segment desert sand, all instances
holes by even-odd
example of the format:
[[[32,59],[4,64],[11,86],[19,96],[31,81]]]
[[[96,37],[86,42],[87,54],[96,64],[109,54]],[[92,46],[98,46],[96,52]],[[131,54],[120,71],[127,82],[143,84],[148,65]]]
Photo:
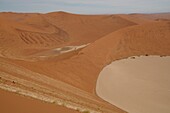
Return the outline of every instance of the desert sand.
[[[78,113],[80,112],[70,109],[66,109],[66,108],[62,106],[58,106],[51,104],[46,103],[33,99],[19,95],[12,93],[6,91],[0,90],[0,98],[1,112],[4,113],[35,113],[39,112],[44,113],[50,113],[48,112],[53,113]]]
[[[169,66],[170,64],[170,57],[150,56],[141,56],[139,57],[133,57],[113,62],[109,65],[104,68],[101,72],[98,79],[97,84],[96,90],[98,95],[105,100],[125,110],[130,113],[169,113],[170,111],[170,107],[169,109],[170,103],[170,74],[169,76],[170,70]]]
[[[45,102],[49,105],[63,106],[66,111],[71,108],[76,111],[83,112],[98,113],[102,112],[107,113],[126,113],[126,110],[117,107],[103,100],[96,95],[96,85],[99,74],[103,68],[114,61],[138,55],[160,55],[158,56],[170,55],[170,28],[169,13],[155,14],[121,14],[99,15],[85,15],[73,14],[65,12],[54,12],[45,14],[35,13],[23,13],[1,12],[0,17],[0,88],[8,91],[36,99],[40,101]]]

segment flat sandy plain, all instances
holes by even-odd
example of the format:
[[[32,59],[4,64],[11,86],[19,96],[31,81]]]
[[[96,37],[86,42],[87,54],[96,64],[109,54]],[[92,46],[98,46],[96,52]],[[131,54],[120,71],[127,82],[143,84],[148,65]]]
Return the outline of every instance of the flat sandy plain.
[[[116,61],[105,67],[101,72],[98,79],[97,86],[97,93],[100,97],[113,104],[129,112],[130,113],[169,113],[170,111],[170,78],[170,57],[150,56],[142,56],[138,57],[132,57],[128,59],[124,59],[119,61]]]
[[[113,62],[133,56],[147,55],[170,56],[170,13],[152,14],[121,14],[99,15],[81,15],[62,12],[53,12],[45,14],[35,13],[22,13],[2,12],[0,15],[0,85],[1,91],[0,100],[0,109],[5,113],[22,113],[26,111],[33,113],[37,113],[39,111],[53,112],[74,113],[80,112],[91,113],[126,113],[126,109],[110,103],[100,98],[96,93],[96,85],[98,77],[103,68]],[[19,109],[21,104],[23,108],[29,108],[27,109]],[[37,103],[37,107],[33,106]],[[42,105],[44,109],[40,109]],[[13,105],[9,104],[13,102]]]

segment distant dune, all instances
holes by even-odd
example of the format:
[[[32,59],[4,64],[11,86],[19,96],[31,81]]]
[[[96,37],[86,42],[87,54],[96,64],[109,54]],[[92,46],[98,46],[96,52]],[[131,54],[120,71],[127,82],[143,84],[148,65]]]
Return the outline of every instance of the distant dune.
[[[125,113],[124,109],[120,109],[99,98],[96,94],[96,82],[100,72],[106,66],[115,60],[122,59],[132,56],[145,55],[153,55],[166,56],[170,55],[170,13],[160,14],[123,14],[101,15],[81,15],[62,12],[53,12],[45,14],[33,13],[0,13],[0,72],[1,88],[11,91],[15,89],[13,92],[24,95],[54,104],[63,106],[82,112],[90,112],[98,113],[102,112],[107,113]],[[68,110],[69,113],[74,112]]]
[[[11,51],[12,53],[17,52],[14,57],[24,57],[24,55],[28,55],[38,51],[59,47],[67,45],[77,45],[89,43],[94,41],[107,34],[124,27],[130,26],[136,24],[133,22],[131,22],[118,16],[114,15],[107,15],[109,16],[101,15],[96,15],[92,16],[86,15],[79,15],[71,14],[63,12],[53,12],[55,13],[39,14],[34,14],[12,13],[0,13],[0,19],[1,23],[0,30],[1,39],[0,40],[2,47],[5,46],[4,48],[7,54]],[[15,46],[19,46],[23,48],[20,48]],[[6,56],[11,57],[10,55],[6,55]],[[20,49],[19,51],[17,50]]]

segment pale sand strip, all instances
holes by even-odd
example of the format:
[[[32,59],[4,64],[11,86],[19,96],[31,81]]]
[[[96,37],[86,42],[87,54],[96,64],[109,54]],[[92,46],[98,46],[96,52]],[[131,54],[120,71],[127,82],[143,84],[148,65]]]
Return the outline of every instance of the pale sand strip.
[[[57,48],[50,50],[40,53],[37,53],[35,56],[37,57],[44,58],[52,56],[57,56],[67,53],[71,52],[84,48],[89,45],[89,44],[90,43],[78,46],[67,46],[59,48]]]
[[[142,57],[137,57],[134,59],[130,58],[112,62],[113,63],[109,65],[104,68],[100,74],[97,83],[96,90],[98,95],[105,100],[131,113],[170,113],[170,57],[149,56],[145,57],[146,56],[140,56]]]

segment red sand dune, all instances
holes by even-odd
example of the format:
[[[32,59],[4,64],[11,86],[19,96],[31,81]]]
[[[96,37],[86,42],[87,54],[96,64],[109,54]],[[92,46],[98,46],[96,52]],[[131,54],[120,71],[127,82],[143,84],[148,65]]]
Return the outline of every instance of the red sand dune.
[[[106,65],[108,63],[113,60],[120,59],[126,57],[137,55],[144,55],[148,54],[153,55],[169,55],[170,53],[170,38],[169,40],[170,32],[170,22],[150,22],[152,23],[141,24],[143,25],[138,25],[119,30],[119,31],[114,32],[98,40],[93,44],[92,44],[86,48],[82,51],[87,56],[89,56],[92,61],[98,63],[98,66],[102,65]],[[92,53],[94,53],[93,51],[95,50],[95,54]]]
[[[0,40],[2,47],[5,46],[3,52],[4,50],[4,55],[11,57],[8,53],[15,53],[15,57],[26,57],[23,55],[29,55],[36,52],[41,51],[48,49],[59,47],[67,45],[78,45],[83,44],[90,43],[112,32],[117,30],[128,26],[135,25],[135,23],[127,20],[116,15],[93,15],[95,16],[87,15],[79,15],[71,14],[63,12],[53,12],[55,13],[42,14],[38,14],[6,13],[1,13],[0,16],[1,23],[0,32],[1,38]],[[19,46],[23,48],[19,48],[16,46]]]
[[[46,113],[50,112],[51,113],[78,113],[78,111],[72,110],[70,109],[66,109],[66,108],[62,106],[58,106],[50,104],[44,103],[40,101],[35,100],[25,97],[19,95],[4,91],[0,90],[0,98],[1,112],[4,113],[11,113],[9,112],[18,113],[38,113],[36,112]]]
[[[40,85],[42,87],[48,89],[44,90],[33,84],[33,88],[37,90],[38,94],[41,93],[47,97],[62,98],[62,101],[71,102],[71,105],[75,105],[81,109],[85,108],[89,110],[100,111],[108,113],[118,112],[123,113],[124,111],[98,98],[95,93],[96,81],[99,74],[103,67],[115,60],[138,55],[170,55],[170,22],[163,19],[168,19],[170,16],[162,16],[160,13],[158,19],[156,15],[153,19],[148,18],[149,15],[136,14],[130,15],[79,15],[62,12],[52,12],[54,13],[42,14],[7,13],[0,13],[0,57],[0,71],[2,75],[2,83],[11,85],[13,81],[7,79],[17,77],[18,81],[14,86],[33,92],[35,91],[28,84],[25,84],[24,80]],[[57,56],[52,55],[56,52],[51,51],[56,48],[68,46],[81,45],[86,44],[90,43],[87,47]],[[40,53],[49,53],[48,58],[42,59],[36,55]],[[66,96],[64,97],[58,94],[63,94]],[[58,86],[59,81],[63,82]],[[161,22],[156,20],[161,18]]]

